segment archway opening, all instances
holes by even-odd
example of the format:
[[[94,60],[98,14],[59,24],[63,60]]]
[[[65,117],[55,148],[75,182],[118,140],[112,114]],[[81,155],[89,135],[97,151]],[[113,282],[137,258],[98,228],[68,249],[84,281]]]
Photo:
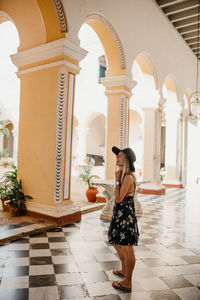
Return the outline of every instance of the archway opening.
[[[133,149],[136,153],[137,160],[136,161],[136,174],[138,178],[149,179],[150,177],[151,168],[153,168],[152,163],[153,148],[151,149],[145,146],[148,137],[152,134],[153,138],[153,122],[147,125],[145,120],[148,118],[147,114],[156,107],[159,99],[158,88],[158,81],[157,76],[154,65],[152,63],[150,57],[142,53],[135,58],[133,63],[132,70],[133,78],[137,83],[136,87],[132,90],[133,94],[130,100],[129,127],[129,144]],[[136,139],[133,142],[133,137]]]
[[[73,124],[72,153],[71,188],[71,198],[75,204],[81,206],[88,205],[88,201],[85,194],[87,189],[87,187],[79,176],[80,174],[84,173],[85,166],[89,165],[91,169],[91,174],[96,175],[104,179],[105,146],[106,130],[107,102],[104,86],[100,83],[100,78],[105,77],[105,73],[107,69],[107,60],[104,49],[99,38],[93,29],[89,25],[84,23],[79,32],[80,46],[84,49],[88,51],[87,55],[80,63],[81,70],[76,79],[76,83],[74,107],[74,120]],[[77,186],[79,186],[79,190],[77,193]]]
[[[0,51],[0,66],[1,64],[0,73],[0,120],[4,122],[4,127],[8,129],[10,133],[7,138],[3,138],[1,133],[0,140],[1,140],[0,144],[1,162],[1,174],[3,174],[11,164],[17,164],[18,142],[18,134],[19,112],[20,85],[20,83],[15,73],[17,69],[13,64],[10,58],[10,55],[16,53],[19,45],[19,37],[18,32],[14,24],[10,21],[5,18],[0,18],[1,22],[0,27],[0,40],[1,44]],[[6,166],[6,169],[2,168]]]

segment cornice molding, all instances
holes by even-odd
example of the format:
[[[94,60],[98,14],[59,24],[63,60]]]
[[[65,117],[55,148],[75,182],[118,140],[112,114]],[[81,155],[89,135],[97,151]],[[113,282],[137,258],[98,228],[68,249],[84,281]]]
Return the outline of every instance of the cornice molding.
[[[59,65],[63,65],[72,69],[78,72],[82,69],[80,67],[65,60],[61,60],[54,62],[45,64],[38,66],[30,68],[28,68],[24,70],[16,72],[17,75],[22,75],[24,74],[33,72],[49,68],[54,67]]]
[[[122,44],[118,35],[115,29],[111,23],[102,15],[97,13],[92,13],[88,15],[85,20],[87,23],[87,20],[91,20],[96,19],[103,23],[108,29],[110,32],[116,44],[118,51],[120,59],[120,63],[121,69],[126,69],[126,64],[124,52]]]
[[[59,21],[60,27],[60,31],[65,33],[68,32],[68,26],[67,21],[63,7],[63,6],[60,0],[52,0],[56,10]]]
[[[129,97],[133,96],[132,95],[132,92],[127,91],[129,90],[121,89],[115,89],[113,90],[106,90],[105,93],[106,95],[113,94],[123,94]]]
[[[14,64],[18,67],[20,67],[39,62],[43,60],[47,60],[61,55],[65,55],[77,61],[81,60],[87,55],[87,51],[76,45],[69,40],[63,38],[55,41],[51,42],[29,49],[16,53],[18,54],[11,55],[11,59]]]
[[[112,87],[125,86],[130,89],[132,89],[136,86],[137,82],[133,80],[133,79],[126,75],[120,75],[122,76],[117,76],[105,77],[100,79],[101,83],[106,87]]]

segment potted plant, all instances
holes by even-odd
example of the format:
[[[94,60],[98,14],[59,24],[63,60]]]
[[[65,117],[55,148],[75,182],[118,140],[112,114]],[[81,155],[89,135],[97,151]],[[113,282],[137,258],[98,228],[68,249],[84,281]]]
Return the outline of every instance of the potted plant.
[[[9,188],[9,184],[6,182],[0,182],[0,198],[2,202],[2,206],[4,211],[8,211],[8,206],[6,205],[7,199],[8,201],[7,197],[7,193]]]
[[[0,164],[5,168],[7,168],[10,164],[8,161],[4,161]]]
[[[8,138],[10,134],[10,130],[6,127],[6,120],[0,120],[0,134],[3,134],[4,139]]]
[[[83,166],[83,173],[82,173],[78,176],[87,184],[88,188],[86,192],[86,195],[89,202],[95,202],[96,200],[96,195],[98,192],[98,191],[95,186],[94,186],[92,182],[92,178],[101,178],[97,175],[91,175],[91,167],[90,165],[87,165]]]
[[[165,167],[162,167],[160,170],[160,180],[161,182],[164,181],[165,177]]]
[[[6,203],[5,203],[9,208],[10,213],[14,216],[18,216],[26,211],[26,204],[25,206],[26,199],[34,199],[30,196],[24,194],[22,190],[22,181],[17,179],[17,167],[13,165],[12,164],[13,171],[9,171],[4,174],[3,178],[4,178],[2,183],[1,181],[1,187],[2,189],[0,191],[2,191],[1,196],[1,200],[4,196]]]

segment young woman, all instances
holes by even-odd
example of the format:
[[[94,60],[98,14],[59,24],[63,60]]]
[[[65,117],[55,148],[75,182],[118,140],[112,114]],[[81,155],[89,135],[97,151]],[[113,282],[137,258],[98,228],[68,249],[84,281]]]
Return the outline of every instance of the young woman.
[[[137,220],[135,215],[134,200],[134,195],[136,188],[136,180],[134,174],[135,170],[134,163],[136,161],[136,157],[132,149],[128,148],[121,150],[117,147],[113,147],[112,150],[116,157],[116,164],[118,169],[115,173],[115,181],[116,186],[115,189],[115,204],[113,210],[113,214],[108,233],[108,242],[114,246],[118,254],[121,261],[122,267],[120,270],[112,270],[115,275],[123,276],[123,280],[113,282],[112,285],[114,288],[127,291],[131,291],[132,281],[132,275],[136,261],[134,251],[133,245],[137,245],[138,241],[139,233],[137,224]]]

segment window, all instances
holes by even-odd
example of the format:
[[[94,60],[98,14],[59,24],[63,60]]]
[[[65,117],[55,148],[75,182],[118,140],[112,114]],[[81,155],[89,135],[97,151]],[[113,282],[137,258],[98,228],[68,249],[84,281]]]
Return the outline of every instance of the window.
[[[100,80],[101,78],[105,77],[106,65],[105,55],[103,55],[99,57],[99,77],[98,82],[101,83]]]

